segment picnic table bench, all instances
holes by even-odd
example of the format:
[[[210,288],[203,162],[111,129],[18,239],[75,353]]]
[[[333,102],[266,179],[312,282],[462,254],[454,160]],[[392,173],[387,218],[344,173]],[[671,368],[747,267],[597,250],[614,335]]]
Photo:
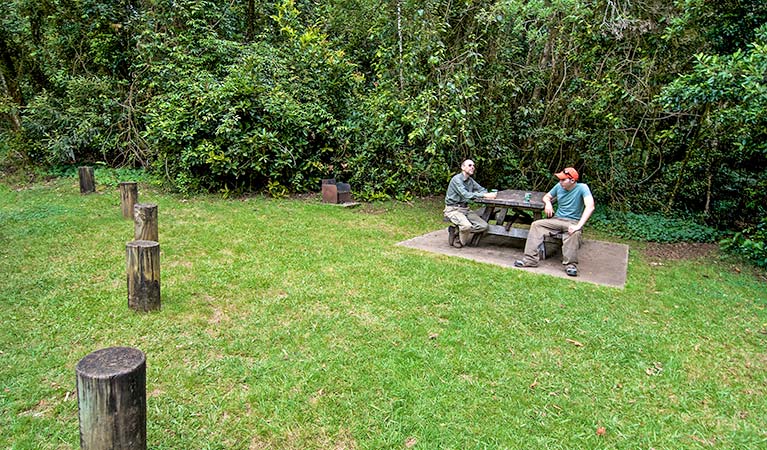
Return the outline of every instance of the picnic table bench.
[[[516,227],[513,225],[524,224],[530,225],[534,220],[542,219],[545,206],[542,199],[546,192],[515,190],[503,190],[498,192],[495,199],[484,198],[474,199],[475,203],[483,205],[476,213],[489,223],[487,234],[502,236],[525,240],[528,234],[528,229]],[[479,236],[475,236],[478,240]]]
[[[483,198],[475,199],[474,202],[483,206],[475,212],[489,224],[486,234],[505,237],[518,241],[522,246],[528,237],[529,227],[523,228],[517,225],[529,225],[535,220],[543,218],[545,205],[542,200],[546,192],[515,190],[504,190],[497,192],[496,199]],[[547,236],[544,240],[544,247],[541,254],[543,259],[555,253],[561,245],[561,238],[557,236]],[[482,235],[476,234],[469,245],[475,246],[479,244]]]

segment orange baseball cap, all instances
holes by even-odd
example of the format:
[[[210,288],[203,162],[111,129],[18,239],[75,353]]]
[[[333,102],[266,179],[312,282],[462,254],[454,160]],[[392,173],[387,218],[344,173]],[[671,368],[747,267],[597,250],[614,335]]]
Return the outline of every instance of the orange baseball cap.
[[[555,174],[560,180],[569,179],[575,180],[576,182],[579,178],[579,175],[577,171],[573,168],[571,167],[567,167],[569,168],[566,168],[561,172]]]

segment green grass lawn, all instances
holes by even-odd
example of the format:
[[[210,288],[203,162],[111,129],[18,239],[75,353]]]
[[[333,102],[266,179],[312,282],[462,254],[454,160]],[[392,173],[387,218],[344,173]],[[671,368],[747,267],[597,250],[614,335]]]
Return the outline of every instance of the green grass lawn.
[[[440,200],[366,205],[352,210],[321,204],[317,196],[303,200],[191,198],[187,200],[140,185],[139,202],[158,203],[161,256],[162,311],[138,314],[127,307],[125,244],[133,238],[133,222],[122,218],[117,188],[101,186],[96,194],[80,196],[76,178],[64,178],[18,190],[0,185],[0,449],[79,449],[78,408],[75,389],[75,364],[91,351],[112,346],[135,346],[147,355],[148,448],[160,449],[449,448],[647,448],[767,448],[767,285],[745,268],[737,273],[732,262],[717,258],[650,265],[641,255],[642,244],[632,242],[627,285],[623,290],[497,267],[396,246],[397,242],[443,227]]]

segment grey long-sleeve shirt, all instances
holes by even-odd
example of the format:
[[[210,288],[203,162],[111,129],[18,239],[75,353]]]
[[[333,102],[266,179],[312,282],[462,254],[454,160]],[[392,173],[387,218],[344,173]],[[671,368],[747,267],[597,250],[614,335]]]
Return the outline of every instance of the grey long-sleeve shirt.
[[[459,204],[465,204],[475,198],[483,197],[487,190],[476,182],[472,177],[470,177],[464,180],[462,171],[451,178],[449,183],[445,199],[446,206],[455,206]]]

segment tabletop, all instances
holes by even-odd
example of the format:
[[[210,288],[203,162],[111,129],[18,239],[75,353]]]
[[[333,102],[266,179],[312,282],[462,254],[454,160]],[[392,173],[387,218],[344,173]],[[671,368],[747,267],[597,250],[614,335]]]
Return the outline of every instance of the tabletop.
[[[545,206],[542,199],[546,193],[544,192],[517,190],[503,190],[498,192],[495,199],[483,198],[473,199],[476,203],[490,206],[503,207],[510,207],[535,210],[543,210]],[[530,194],[529,200],[525,200],[527,194]]]

